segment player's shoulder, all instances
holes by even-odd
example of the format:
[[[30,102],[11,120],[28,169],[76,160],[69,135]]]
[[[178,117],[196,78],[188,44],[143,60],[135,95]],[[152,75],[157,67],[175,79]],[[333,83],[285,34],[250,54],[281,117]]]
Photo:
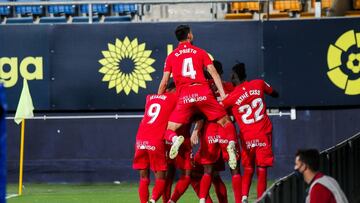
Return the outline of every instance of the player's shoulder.
[[[262,79],[256,78],[258,79],[254,79],[249,82],[253,83],[264,83],[264,80]]]

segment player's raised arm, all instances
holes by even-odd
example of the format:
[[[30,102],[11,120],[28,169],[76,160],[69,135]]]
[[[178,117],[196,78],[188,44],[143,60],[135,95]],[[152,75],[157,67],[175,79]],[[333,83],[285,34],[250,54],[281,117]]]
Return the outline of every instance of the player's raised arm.
[[[271,86],[266,82],[264,80],[264,92],[270,96],[274,98],[278,98],[279,97],[279,93]]]
[[[221,79],[215,68],[213,64],[209,64],[207,67],[207,69],[213,79],[216,86],[220,95],[222,101],[226,96],[223,88],[223,87]]]
[[[165,91],[169,81],[171,73],[166,71],[166,72],[163,73],[163,76],[158,89],[158,94],[162,94],[166,92]]]

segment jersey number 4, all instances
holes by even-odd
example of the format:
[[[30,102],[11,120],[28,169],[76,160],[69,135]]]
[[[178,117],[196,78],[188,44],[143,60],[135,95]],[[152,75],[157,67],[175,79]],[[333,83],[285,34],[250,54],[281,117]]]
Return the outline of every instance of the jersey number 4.
[[[160,104],[156,103],[152,103],[154,104],[151,104],[147,112],[147,115],[152,118],[146,123],[151,124],[155,121],[158,116],[160,112],[161,108]]]
[[[194,69],[192,58],[185,58],[182,65],[182,76],[186,77],[190,77],[191,79],[195,79],[196,73],[196,71]]]
[[[241,118],[242,118],[243,123],[247,124],[251,124],[256,122],[260,120],[265,116],[262,114],[261,113],[264,107],[264,106],[263,102],[261,98],[256,98],[258,99],[254,99],[251,103],[251,106],[247,104],[239,107],[239,112],[244,113]],[[254,109],[255,110],[254,117],[255,118],[249,118],[251,115]]]

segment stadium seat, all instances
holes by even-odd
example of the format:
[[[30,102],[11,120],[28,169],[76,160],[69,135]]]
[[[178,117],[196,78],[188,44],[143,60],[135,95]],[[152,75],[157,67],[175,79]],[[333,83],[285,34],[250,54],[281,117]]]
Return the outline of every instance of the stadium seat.
[[[70,15],[74,15],[76,11],[75,12],[76,6],[74,5],[55,5],[53,6],[49,6],[48,9],[48,13],[51,14],[57,15],[62,14]]]
[[[43,15],[43,6],[39,5],[37,6],[16,6],[15,9],[15,13],[19,15]],[[33,0],[16,0],[19,2],[33,2]]]
[[[353,5],[354,9],[358,10],[359,8],[360,10],[360,0],[353,0]]]
[[[302,6],[300,1],[296,0],[277,0],[273,2],[273,6],[274,10],[277,10],[281,12],[286,12],[290,11],[295,12],[300,12],[302,10]]]
[[[231,9],[232,13],[244,12],[249,11],[255,12],[259,12],[261,7],[259,2],[235,2],[231,4]]]
[[[9,18],[6,20],[6,24],[26,24],[33,23],[34,21],[33,17],[12,17],[14,18]]]
[[[92,7],[92,12],[96,14],[107,14],[109,12],[108,5],[106,4],[93,4]],[[89,10],[88,9],[88,5],[81,5],[80,8],[80,13],[84,14],[88,14]]]
[[[0,6],[0,16],[9,16],[11,12],[10,7],[11,6]]]
[[[321,0],[321,7],[323,10],[330,9],[332,5],[332,0]],[[315,0],[312,0],[312,7],[315,7]]]
[[[121,14],[133,14],[137,13],[137,5],[135,4],[115,4],[111,7],[114,9],[112,9],[114,13]]]

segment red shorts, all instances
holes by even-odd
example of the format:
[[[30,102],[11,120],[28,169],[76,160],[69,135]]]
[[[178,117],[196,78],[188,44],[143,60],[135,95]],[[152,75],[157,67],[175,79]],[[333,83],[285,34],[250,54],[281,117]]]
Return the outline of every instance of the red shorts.
[[[228,161],[229,157],[227,151],[228,139],[224,138],[222,138],[224,137],[219,135],[219,130],[221,127],[220,125],[214,122],[206,122],[203,129],[202,134],[200,138],[200,147],[197,154],[197,161],[201,164],[213,164],[217,162],[221,156],[222,155],[223,160]],[[239,155],[240,149],[238,143],[236,143],[237,158],[239,161],[240,157]]]
[[[196,113],[203,113],[207,118],[207,120],[211,121],[219,119],[225,116],[226,112],[223,106],[220,105],[217,101],[208,85],[200,84],[195,85],[187,86],[180,88],[177,104],[169,119],[171,121],[177,123],[189,123],[192,116]]]
[[[242,156],[242,163],[243,167],[252,167],[256,166],[267,167],[271,167],[273,164],[274,158],[272,148],[272,134],[271,132],[269,133],[261,133],[254,136],[252,135],[241,135],[240,137],[242,145],[241,158]]]
[[[165,151],[165,145],[163,141],[141,140],[136,140],[135,149],[135,153],[133,163],[133,169],[139,170],[151,168],[150,169],[155,172],[158,171],[166,171],[167,169],[167,165]]]
[[[192,168],[192,149],[190,139],[191,138],[185,137],[184,143],[180,146],[178,154],[175,159],[170,159],[168,156],[168,152],[170,151],[171,145],[172,143],[166,141],[166,150],[167,164],[171,165],[175,165],[175,167],[184,170],[191,170]]]

